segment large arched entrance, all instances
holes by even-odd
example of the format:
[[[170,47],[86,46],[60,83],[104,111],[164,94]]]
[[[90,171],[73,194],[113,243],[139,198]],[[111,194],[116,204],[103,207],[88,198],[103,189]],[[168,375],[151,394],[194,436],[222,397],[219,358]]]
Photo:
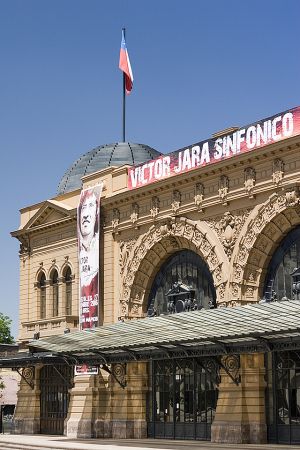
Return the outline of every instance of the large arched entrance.
[[[211,308],[215,306],[216,302],[216,294],[212,276],[205,261],[197,254],[190,250],[181,250],[170,256],[157,273],[152,284],[148,301],[148,315],[155,315],[166,314],[194,310],[203,308]]]
[[[152,382],[151,397],[148,410],[148,437],[163,438],[210,440],[211,426],[215,413],[218,392],[216,386],[217,376],[216,367],[201,358],[169,358],[165,360],[152,361],[152,369],[151,378]],[[206,263],[199,255],[192,251],[186,249],[175,252],[165,261],[154,278],[148,299],[148,316],[171,314],[197,310],[203,308],[214,308],[216,304],[216,293],[212,276]]]
[[[300,355],[299,351],[288,351],[269,353],[267,359],[268,378],[267,401],[267,416],[269,441],[282,444],[300,444]],[[274,253],[269,264],[264,286],[264,297],[266,301],[296,300],[300,300],[300,227],[298,226],[287,234]],[[293,306],[293,302],[291,302],[291,309]]]

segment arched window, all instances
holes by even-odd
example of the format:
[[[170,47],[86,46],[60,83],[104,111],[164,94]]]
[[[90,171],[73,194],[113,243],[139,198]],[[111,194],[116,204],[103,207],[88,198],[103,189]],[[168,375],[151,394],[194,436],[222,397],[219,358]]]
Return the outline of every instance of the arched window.
[[[300,269],[300,226],[291,231],[286,236],[281,242],[274,254],[269,264],[265,281],[264,290],[264,296],[266,300],[280,300],[283,298],[287,298],[292,299],[299,298],[300,290],[300,283],[298,284],[298,278],[300,280],[295,269]]]
[[[39,290],[39,294],[40,312],[40,318],[42,319],[46,318],[46,278],[44,273],[42,272],[40,276],[38,282]]]
[[[72,313],[72,277],[71,268],[68,266],[66,270],[64,275],[65,281],[65,311],[66,315],[71,315]]]
[[[170,314],[185,311],[189,311],[204,308],[211,308],[215,307],[216,301],[216,294],[212,276],[206,263],[199,255],[190,250],[182,250],[170,256],[161,268],[155,277],[150,292],[148,306],[148,315]]]
[[[51,279],[52,285],[52,300],[53,310],[52,314],[54,318],[55,317],[59,315],[59,294],[58,277],[58,273],[55,269],[52,273]]]

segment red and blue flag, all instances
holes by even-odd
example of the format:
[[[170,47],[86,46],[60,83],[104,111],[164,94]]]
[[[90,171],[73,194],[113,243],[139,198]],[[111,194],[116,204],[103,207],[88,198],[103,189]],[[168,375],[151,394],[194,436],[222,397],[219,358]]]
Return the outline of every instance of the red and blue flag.
[[[128,53],[127,51],[125,39],[124,30],[122,30],[122,36],[121,47],[120,52],[119,67],[123,72],[125,77],[125,90],[127,95],[129,95],[132,89],[133,85],[133,75],[131,66]]]

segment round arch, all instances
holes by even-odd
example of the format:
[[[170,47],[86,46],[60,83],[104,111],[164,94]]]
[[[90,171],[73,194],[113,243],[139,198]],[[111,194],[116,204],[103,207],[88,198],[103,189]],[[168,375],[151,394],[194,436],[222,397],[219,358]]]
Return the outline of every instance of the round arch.
[[[205,261],[212,276],[218,302],[224,298],[229,268],[228,259],[220,242],[216,240],[215,234],[205,222],[196,223],[185,218],[181,218],[176,220],[171,220],[151,226],[147,233],[139,237],[126,256],[126,262],[123,268],[123,278],[122,295],[120,299],[120,316],[131,318],[145,316],[145,304],[148,298],[151,286],[155,276],[159,269],[169,256],[177,251],[185,249],[192,250],[197,254]]]
[[[249,216],[240,233],[240,237],[236,244],[232,259],[230,271],[231,275],[229,282],[229,295],[231,299],[237,303],[247,303],[256,302],[262,298],[265,279],[269,264],[274,253],[285,235],[298,225],[300,224],[300,213],[299,196],[298,187],[285,192],[272,194],[264,204],[256,207]]]

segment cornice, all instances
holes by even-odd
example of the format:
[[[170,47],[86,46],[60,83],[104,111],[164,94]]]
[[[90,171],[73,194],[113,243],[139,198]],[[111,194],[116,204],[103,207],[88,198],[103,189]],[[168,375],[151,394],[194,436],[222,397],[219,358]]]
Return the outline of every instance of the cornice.
[[[40,225],[30,228],[24,228],[19,230],[13,231],[10,233],[12,237],[14,237],[18,238],[25,235],[27,236],[35,234],[38,232],[51,229],[52,228],[56,228],[62,225],[64,225],[71,222],[75,222],[77,219],[76,213],[76,209],[74,209],[74,213],[70,217],[66,217],[55,221]]]
[[[249,165],[268,160],[282,154],[287,151],[290,152],[300,147],[300,137],[296,136],[291,138],[283,140],[249,152],[233,156],[227,159],[220,161],[179,174],[132,190],[127,189],[116,193],[106,197],[101,200],[101,204],[104,208],[108,206],[113,207],[118,207],[125,203],[136,201],[147,196],[157,195],[179,186],[194,182],[205,182],[210,180],[219,175],[232,173],[239,167],[245,167]]]

